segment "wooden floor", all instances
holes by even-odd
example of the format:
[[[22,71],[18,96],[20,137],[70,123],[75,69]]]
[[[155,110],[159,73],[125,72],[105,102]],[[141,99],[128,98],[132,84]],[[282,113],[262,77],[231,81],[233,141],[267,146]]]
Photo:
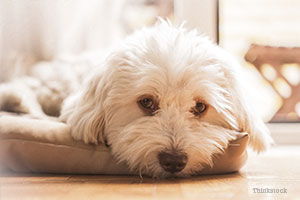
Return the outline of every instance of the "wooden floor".
[[[251,154],[246,166],[238,173],[223,175],[193,177],[188,179],[174,179],[165,181],[161,181],[149,179],[140,180],[140,177],[120,176],[73,176],[63,175],[59,176],[47,175],[31,175],[11,174],[1,175],[0,180],[0,199],[73,199],[131,199],[129,200],[139,199],[221,199],[300,199],[300,146],[290,146],[288,147],[275,147],[267,154],[255,157]],[[278,189],[285,193],[255,193],[253,188],[266,189]]]

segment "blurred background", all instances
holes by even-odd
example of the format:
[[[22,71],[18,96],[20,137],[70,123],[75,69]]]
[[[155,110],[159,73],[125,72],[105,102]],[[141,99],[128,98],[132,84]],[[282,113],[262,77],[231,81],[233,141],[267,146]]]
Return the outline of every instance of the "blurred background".
[[[252,102],[255,110],[267,122],[299,122],[300,110],[300,70],[299,66],[300,60],[300,34],[300,1],[296,0],[195,0],[54,0],[39,1],[35,0],[0,0],[0,82],[8,81],[16,76],[28,73],[31,67],[42,61],[49,61],[63,57],[81,56],[89,52],[104,52],[113,45],[117,45],[119,41],[135,30],[144,26],[149,26],[154,24],[158,16],[170,19],[175,25],[186,21],[186,27],[195,28],[209,36],[214,41],[231,53],[239,60]]]

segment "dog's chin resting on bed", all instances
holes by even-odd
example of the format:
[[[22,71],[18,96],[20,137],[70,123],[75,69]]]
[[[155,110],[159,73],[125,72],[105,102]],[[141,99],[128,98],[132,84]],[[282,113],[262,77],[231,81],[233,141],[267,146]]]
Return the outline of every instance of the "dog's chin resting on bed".
[[[164,21],[161,21],[153,27],[141,29],[128,38],[118,47],[114,48],[102,64],[96,67],[80,90],[73,92],[65,100],[61,111],[60,120],[70,125],[73,138],[88,143],[98,144],[103,143],[110,147],[112,155],[119,161],[127,163],[130,169],[149,176],[162,178],[171,176],[184,177],[195,174],[206,166],[213,165],[213,156],[221,153],[227,148],[229,141],[234,140],[238,132],[247,132],[251,138],[249,144],[257,153],[266,150],[272,140],[264,124],[247,105],[246,98],[237,72],[238,64],[223,50],[195,31],[188,31],[183,26],[175,27]]]

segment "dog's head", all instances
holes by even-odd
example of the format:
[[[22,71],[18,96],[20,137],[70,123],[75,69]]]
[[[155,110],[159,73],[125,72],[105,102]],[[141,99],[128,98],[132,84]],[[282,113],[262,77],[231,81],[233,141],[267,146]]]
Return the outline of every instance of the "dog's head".
[[[247,106],[235,72],[236,64],[228,54],[204,37],[198,35],[196,31],[188,31],[182,27],[173,27],[165,22],[161,22],[154,27],[142,29],[130,37],[107,58],[104,69],[94,75],[83,91],[75,97],[73,103],[62,112],[66,120],[72,127],[72,133],[75,139],[83,140],[88,143],[97,143],[106,140],[110,147],[113,155],[120,161],[125,161],[131,169],[155,177],[165,177],[170,175],[183,176],[194,174],[207,165],[212,165],[212,154],[221,153],[227,146],[229,141],[234,139],[238,132],[248,132],[250,136],[250,143],[256,151],[263,151],[268,145],[268,137],[267,130],[261,120],[253,117],[251,110]]]

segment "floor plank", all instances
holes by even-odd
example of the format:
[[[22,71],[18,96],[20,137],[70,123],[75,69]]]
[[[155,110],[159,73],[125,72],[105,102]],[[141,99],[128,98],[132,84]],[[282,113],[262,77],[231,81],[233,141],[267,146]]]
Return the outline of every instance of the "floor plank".
[[[254,156],[251,152],[246,166],[238,173],[222,175],[206,176],[201,176],[184,179],[158,180],[147,178],[141,179],[135,176],[108,176],[56,175],[34,174],[2,174],[0,178],[0,199],[103,199],[193,199],[291,199],[299,199],[300,195],[300,146],[282,146],[280,147],[275,147],[265,155]],[[286,189],[286,193],[255,193],[253,188],[266,189]]]

